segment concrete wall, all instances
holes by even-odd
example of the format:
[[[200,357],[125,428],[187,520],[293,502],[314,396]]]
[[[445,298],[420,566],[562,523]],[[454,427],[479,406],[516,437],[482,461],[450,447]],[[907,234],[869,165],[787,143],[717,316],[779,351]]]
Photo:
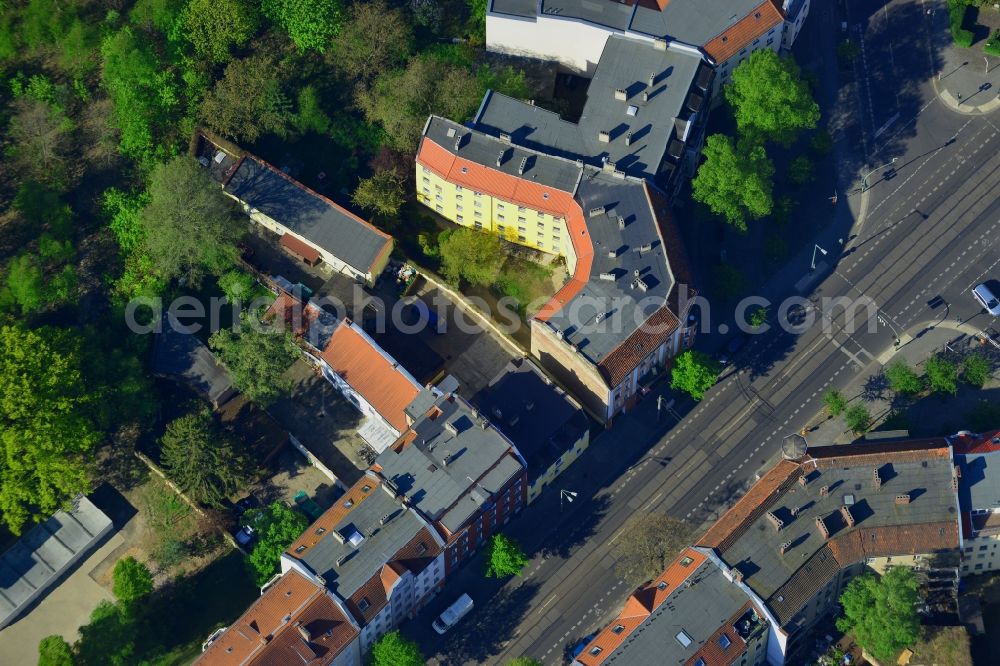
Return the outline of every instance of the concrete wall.
[[[486,38],[488,50],[507,54],[556,61],[565,69],[589,78],[593,76],[609,35],[622,33],[606,27],[600,27],[575,19],[546,16],[537,16],[534,20],[489,12],[486,17]]]
[[[544,368],[554,376],[560,384],[576,397],[591,414],[601,422],[606,422],[610,417],[609,402],[610,396],[608,388],[596,367],[557,337],[554,331],[545,323],[532,319],[531,324],[531,352]]]
[[[801,0],[803,4],[794,21],[786,21],[784,25],[782,41],[782,47],[785,51],[791,49],[795,42],[808,15],[810,7],[810,0]],[[792,3],[801,1],[799,0],[791,0]]]
[[[590,445],[589,430],[583,432],[581,437],[552,464],[528,486],[527,503],[531,504],[541,493],[546,485],[550,484],[584,452]]]

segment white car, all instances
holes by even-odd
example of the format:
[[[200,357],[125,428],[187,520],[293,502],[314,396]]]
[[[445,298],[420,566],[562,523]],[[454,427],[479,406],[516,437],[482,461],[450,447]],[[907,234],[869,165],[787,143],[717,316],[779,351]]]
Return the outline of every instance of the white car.
[[[972,291],[973,295],[990,314],[994,316],[1000,316],[1000,299],[986,283],[975,286]]]

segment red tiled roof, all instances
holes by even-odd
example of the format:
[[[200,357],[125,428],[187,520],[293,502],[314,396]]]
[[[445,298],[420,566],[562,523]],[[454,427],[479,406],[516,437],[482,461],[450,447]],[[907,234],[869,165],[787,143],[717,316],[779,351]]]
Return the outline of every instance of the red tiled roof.
[[[748,46],[755,39],[766,33],[777,25],[783,23],[784,19],[780,11],[771,0],[766,0],[751,11],[746,16],[705,44],[704,51],[717,63],[722,63]]]
[[[281,322],[286,330],[290,331],[295,336],[303,336],[319,315],[317,308],[312,305],[308,305],[283,291],[268,309],[264,316],[265,321]]]
[[[979,434],[971,433],[958,435],[952,439],[952,444],[954,448],[954,452],[961,455],[991,453],[1000,451],[1000,430],[994,430]]]
[[[239,665],[266,666],[301,662],[319,666],[329,663],[358,636],[357,631],[323,587],[294,570],[290,570],[273,585],[200,656],[195,663],[204,666],[235,666]]]
[[[577,657],[577,661],[584,666],[598,666],[620,646],[674,591],[706,561],[706,556],[688,547],[674,560],[660,576],[633,592],[617,617],[595,636],[584,652]],[[589,652],[595,647],[602,648],[597,656]],[[617,632],[614,630],[619,626],[623,628]],[[661,584],[665,584],[664,589],[660,590]]]
[[[286,552],[293,557],[298,558],[300,554],[295,552],[300,546],[311,547],[315,545],[351,512],[376,491],[381,484],[381,479],[372,475],[365,474],[357,481],[301,535],[296,541],[291,544]]]
[[[406,374],[404,370],[359,329],[348,320],[343,320],[336,328],[326,348],[320,352],[321,358],[359,394],[365,398],[389,424],[401,433],[409,427],[404,410],[418,394],[421,387]]]
[[[308,263],[312,264],[317,262],[321,256],[319,250],[289,233],[286,233],[281,236],[280,245],[288,250]]]
[[[746,641],[734,630],[734,626],[752,607],[752,603],[748,601],[743,607],[732,616],[710,636],[698,651],[685,662],[685,666],[692,666],[697,663],[699,658],[708,666],[729,666],[737,661],[741,656],[746,647]],[[729,640],[728,647],[723,648],[720,641],[724,634]]]
[[[667,306],[663,306],[653,314],[597,365],[611,388],[615,387],[647,356],[664,342],[677,328],[680,322]]]

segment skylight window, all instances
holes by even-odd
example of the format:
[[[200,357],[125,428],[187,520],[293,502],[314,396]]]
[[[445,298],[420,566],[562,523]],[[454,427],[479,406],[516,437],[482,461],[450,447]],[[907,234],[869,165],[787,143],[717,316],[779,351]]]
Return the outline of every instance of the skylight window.
[[[731,644],[731,641],[728,636],[729,635],[723,634],[718,639],[719,646],[724,650],[728,648]]]
[[[682,630],[676,634],[675,638],[682,646],[686,648],[690,646],[693,640]]]
[[[633,105],[629,105],[626,112],[628,116],[636,117],[638,111],[638,107]]]

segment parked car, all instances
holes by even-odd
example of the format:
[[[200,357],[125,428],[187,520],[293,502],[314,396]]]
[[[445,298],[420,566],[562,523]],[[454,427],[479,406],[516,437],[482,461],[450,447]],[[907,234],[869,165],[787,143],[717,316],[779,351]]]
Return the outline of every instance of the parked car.
[[[731,363],[736,354],[744,347],[748,340],[748,335],[741,333],[732,338],[726,345],[718,357],[719,362],[723,365],[727,365]]]
[[[983,283],[974,287],[972,291],[973,295],[987,311],[990,314],[994,316],[1000,316],[1000,299],[988,283]]]
[[[456,624],[473,609],[474,604],[472,598],[467,594],[463,594],[437,618],[432,623],[432,627],[439,635],[443,635]]]
[[[241,547],[246,548],[252,543],[255,537],[255,532],[252,526],[245,526],[238,531],[235,536],[236,541]]]
[[[235,502],[234,511],[238,517],[241,517],[243,514],[252,509],[256,509],[261,507],[261,502],[252,494]]]

